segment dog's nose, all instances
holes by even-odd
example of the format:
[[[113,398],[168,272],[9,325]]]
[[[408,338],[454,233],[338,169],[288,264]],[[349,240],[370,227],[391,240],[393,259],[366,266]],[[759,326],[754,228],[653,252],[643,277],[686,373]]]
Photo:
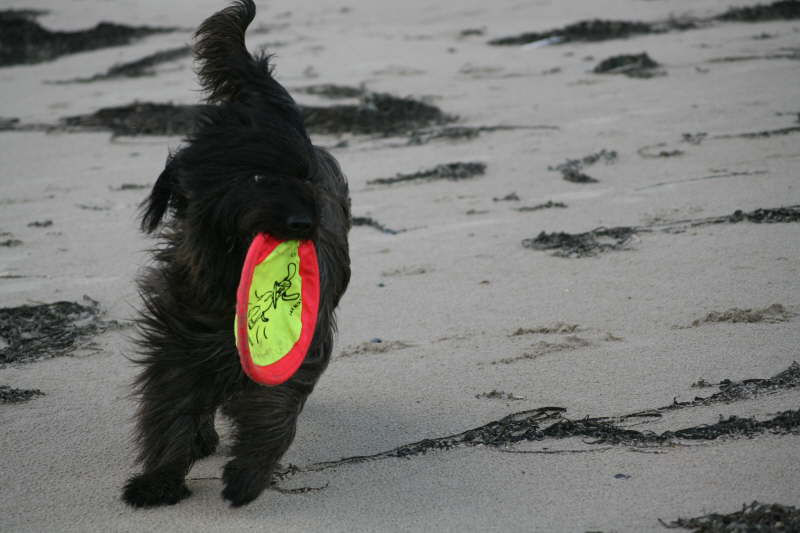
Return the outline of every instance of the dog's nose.
[[[312,227],[312,219],[307,215],[290,215],[287,219],[286,223],[289,230],[293,232],[304,233],[309,231]]]

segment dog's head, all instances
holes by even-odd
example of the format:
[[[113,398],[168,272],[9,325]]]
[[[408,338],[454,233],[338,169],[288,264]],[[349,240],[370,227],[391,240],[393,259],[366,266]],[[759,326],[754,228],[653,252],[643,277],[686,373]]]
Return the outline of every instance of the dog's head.
[[[267,56],[252,57],[244,46],[244,32],[254,15],[254,6],[251,0],[242,0],[206,20],[196,34],[195,54],[199,67],[200,81],[207,92],[209,105],[203,106],[195,130],[184,147],[171,156],[143,207],[142,228],[148,232],[154,232],[171,209],[176,229],[193,233],[194,238],[214,243],[215,248],[232,249],[236,244],[248,243],[256,233],[267,232],[281,239],[313,238],[319,224],[320,214],[316,178],[326,165],[308,138],[300,111],[286,90],[272,77]]]

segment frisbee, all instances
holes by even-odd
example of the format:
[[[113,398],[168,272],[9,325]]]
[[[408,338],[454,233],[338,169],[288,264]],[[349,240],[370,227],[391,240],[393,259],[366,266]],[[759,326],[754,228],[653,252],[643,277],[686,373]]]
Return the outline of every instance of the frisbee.
[[[305,359],[315,331],[319,305],[319,269],[315,246],[311,240],[279,240],[265,232],[256,235],[247,252],[238,288],[234,326],[235,340],[243,370],[252,380],[263,385],[274,386],[286,382],[297,370]]]

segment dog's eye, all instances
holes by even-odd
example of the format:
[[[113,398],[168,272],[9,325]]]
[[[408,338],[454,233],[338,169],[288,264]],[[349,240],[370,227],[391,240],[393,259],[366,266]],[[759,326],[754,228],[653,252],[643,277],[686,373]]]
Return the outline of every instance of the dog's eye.
[[[259,183],[264,181],[266,180],[266,176],[261,174],[254,174],[252,178],[255,183]]]

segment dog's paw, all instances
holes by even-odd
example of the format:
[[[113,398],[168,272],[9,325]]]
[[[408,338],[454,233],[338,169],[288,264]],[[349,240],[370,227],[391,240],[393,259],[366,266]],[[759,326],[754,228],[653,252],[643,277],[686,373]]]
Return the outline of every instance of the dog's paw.
[[[248,504],[259,496],[267,486],[269,482],[270,473],[264,471],[257,467],[247,466],[236,460],[232,460],[224,466],[223,477],[224,488],[221,494],[225,500],[229,501],[232,507],[239,507]]]
[[[165,505],[174,505],[191,494],[182,478],[167,477],[163,475],[141,474],[130,478],[123,489],[123,500],[128,504],[134,507],[151,507]]]
[[[212,455],[217,449],[220,439],[212,424],[200,428],[195,438],[195,455],[198,460]]]

